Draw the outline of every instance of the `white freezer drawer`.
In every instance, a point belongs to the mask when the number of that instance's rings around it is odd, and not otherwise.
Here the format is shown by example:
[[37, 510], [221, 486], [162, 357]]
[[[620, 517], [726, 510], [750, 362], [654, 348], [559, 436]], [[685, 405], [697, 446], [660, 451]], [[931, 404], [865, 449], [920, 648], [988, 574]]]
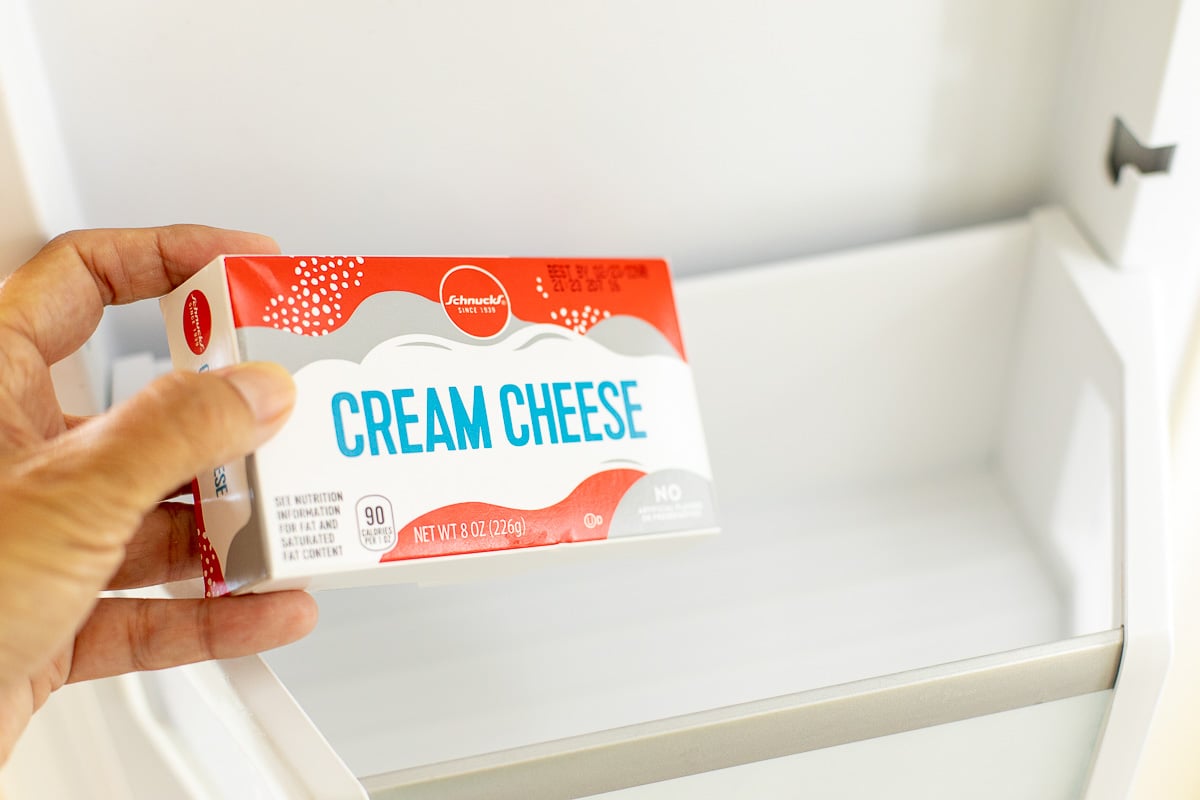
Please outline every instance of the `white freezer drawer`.
[[[322, 621], [309, 639], [264, 656], [277, 684], [258, 658], [230, 664], [224, 679], [198, 678], [206, 688], [229, 686], [239, 698], [217, 716], [243, 732], [229, 741], [265, 741], [273, 772], [353, 796], [360, 780], [378, 796], [545, 797], [578, 796], [1112, 688], [1122, 648], [1119, 543], [1148, 506], [1130, 470], [1153, 475], [1157, 420], [1129, 398], [1127, 381], [1149, 371], [1148, 296], [1140, 279], [1107, 269], [1060, 211], [1048, 209], [1021, 220], [856, 252], [682, 281], [679, 301], [720, 491], [722, 535], [680, 551], [571, 564], [473, 584], [435, 587], [395, 586], [319, 593]], [[191, 734], [185, 680], [143, 677], [182, 750], [213, 747]], [[348, 767], [338, 790], [323, 739]], [[288, 692], [313, 721], [313, 729], [297, 722]]]

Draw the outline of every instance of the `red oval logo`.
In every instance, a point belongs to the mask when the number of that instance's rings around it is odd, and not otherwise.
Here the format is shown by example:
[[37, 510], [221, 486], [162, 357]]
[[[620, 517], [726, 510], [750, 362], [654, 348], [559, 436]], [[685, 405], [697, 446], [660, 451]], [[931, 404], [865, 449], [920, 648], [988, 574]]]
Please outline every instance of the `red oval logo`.
[[211, 336], [212, 318], [210, 305], [205, 295], [199, 290], [192, 290], [185, 300], [183, 308], [183, 331], [185, 340], [190, 350], [197, 355], [203, 354], [208, 346]]
[[503, 286], [493, 275], [473, 265], [460, 265], [447, 272], [441, 282], [440, 297], [445, 312], [452, 323], [469, 336], [484, 339], [494, 337], [504, 330], [510, 318], [509, 296]]

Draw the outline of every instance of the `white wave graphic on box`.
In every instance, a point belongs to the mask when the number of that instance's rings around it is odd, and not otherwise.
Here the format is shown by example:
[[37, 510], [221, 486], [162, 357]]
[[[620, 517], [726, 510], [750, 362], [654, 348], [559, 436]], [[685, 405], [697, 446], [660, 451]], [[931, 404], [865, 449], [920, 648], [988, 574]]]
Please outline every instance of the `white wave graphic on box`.
[[[460, 502], [478, 501], [520, 509], [544, 508], [560, 501], [588, 476], [612, 467], [614, 458], [648, 473], [671, 468], [685, 468], [710, 479], [711, 475], [700, 435], [700, 420], [688, 365], [672, 355], [624, 356], [593, 340], [552, 325], [531, 324], [517, 329], [504, 339], [484, 346], [426, 333], [402, 334], [375, 345], [359, 363], [331, 357], [304, 366], [294, 375], [299, 389], [297, 407], [282, 434], [257, 453], [263, 495], [338, 484], [350, 487], [359, 495], [378, 493], [393, 498], [398, 523], [434, 509]], [[447, 389], [456, 385], [469, 404], [474, 385], [482, 386], [493, 446], [489, 449], [450, 450], [390, 455], [381, 446], [381, 455], [344, 456], [339, 449], [331, 417], [331, 399], [338, 391], [360, 397], [363, 391], [377, 391], [390, 398], [393, 389], [413, 389], [412, 410], [423, 412], [425, 392], [432, 387], [448, 410]], [[640, 407], [634, 418], [646, 438], [513, 447], [505, 437], [498, 394], [502, 385], [598, 383], [634, 381], [630, 394]], [[413, 433], [421, 430], [426, 421], [422, 413]], [[579, 416], [569, 418], [578, 434]]]

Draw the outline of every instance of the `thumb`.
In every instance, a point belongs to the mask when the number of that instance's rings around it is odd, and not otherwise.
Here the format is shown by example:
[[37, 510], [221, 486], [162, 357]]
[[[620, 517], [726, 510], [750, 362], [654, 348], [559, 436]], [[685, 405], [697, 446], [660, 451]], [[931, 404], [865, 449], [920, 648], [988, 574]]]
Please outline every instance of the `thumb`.
[[121, 405], [50, 442], [30, 466], [28, 480], [52, 493], [64, 513], [81, 518], [79, 532], [97, 546], [96, 536], [112, 537], [106, 544], [124, 544], [144, 514], [167, 493], [190, 481], [194, 475], [240, 457], [266, 441], [283, 425], [294, 403], [294, 387], [290, 375], [279, 365], [253, 361], [207, 374], [176, 372], [163, 376]]

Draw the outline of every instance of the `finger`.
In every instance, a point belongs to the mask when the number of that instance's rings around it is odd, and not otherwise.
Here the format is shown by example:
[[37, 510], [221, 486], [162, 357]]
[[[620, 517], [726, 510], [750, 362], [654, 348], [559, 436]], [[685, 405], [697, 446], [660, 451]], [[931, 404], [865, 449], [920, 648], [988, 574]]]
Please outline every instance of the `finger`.
[[99, 601], [88, 621], [76, 637], [69, 682], [105, 677], [133, 671], [160, 669], [209, 659], [239, 657], [288, 644], [308, 634], [316, 624], [317, 608], [315, 601], [306, 592], [287, 591], [276, 593], [196, 600], [111, 598]]
[[[52, 440], [19, 466], [23, 485], [47, 496], [39, 511], [42, 538], [48, 543], [57, 538], [74, 547], [122, 547], [137, 529], [143, 515], [165, 495], [197, 474], [242, 456], [266, 440], [283, 424], [295, 397], [290, 375], [279, 365], [254, 362], [203, 374], [176, 372], [158, 378], [145, 389], [106, 414]], [[96, 588], [108, 581], [107, 573]]]
[[60, 236], [45, 246], [37, 255], [0, 285], [0, 326], [32, 341], [48, 363], [53, 363], [78, 349], [96, 328], [104, 306], [159, 296], [174, 288], [216, 256], [225, 253], [279, 252], [274, 241], [262, 235], [191, 225], [158, 228], [78, 231]]
[[201, 576], [201, 557], [195, 533], [195, 519], [193, 506], [180, 503], [163, 503], [148, 515], [125, 549], [125, 560], [109, 581], [106, 589], [130, 589]]

